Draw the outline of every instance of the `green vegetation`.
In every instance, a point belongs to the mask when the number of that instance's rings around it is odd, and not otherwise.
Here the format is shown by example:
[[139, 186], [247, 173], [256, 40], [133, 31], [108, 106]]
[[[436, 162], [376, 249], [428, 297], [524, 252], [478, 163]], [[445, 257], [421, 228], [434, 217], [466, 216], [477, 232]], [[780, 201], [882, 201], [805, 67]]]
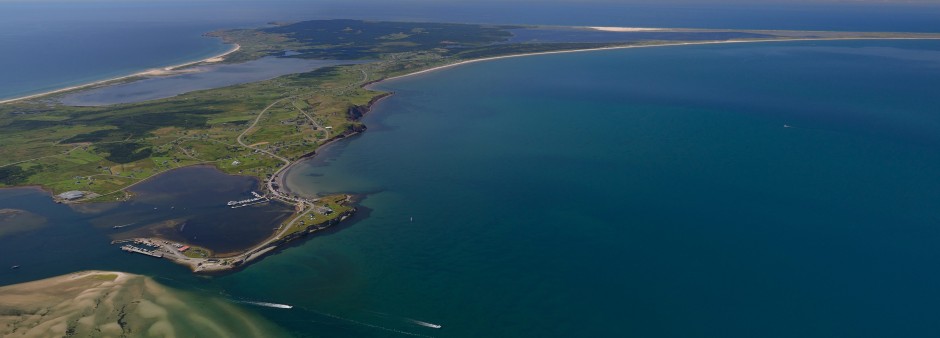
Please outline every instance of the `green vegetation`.
[[[65, 106], [48, 97], [0, 105], [0, 186], [41, 185], [57, 193], [70, 190], [89, 191], [100, 195], [96, 202], [127, 198], [124, 189], [151, 176], [176, 168], [196, 164], [211, 164], [226, 172], [267, 179], [283, 166], [281, 158], [292, 161], [312, 152], [325, 143], [365, 129], [358, 120], [373, 100], [384, 93], [363, 89], [364, 85], [381, 79], [470, 59], [525, 53], [604, 47], [614, 45], [602, 43], [507, 43], [513, 27], [459, 24], [380, 22], [349, 20], [320, 20], [280, 25], [268, 28], [219, 31], [210, 34], [241, 46], [239, 51], [228, 56], [226, 62], [244, 61], [266, 56], [284, 56], [286, 51], [293, 51], [290, 57], [370, 60], [366, 63], [325, 68], [253, 83], [193, 92], [166, 99], [101, 107], [79, 107]], [[657, 38], [671, 32], [673, 44], [678, 38], [804, 37], [808, 34], [783, 31], [725, 34], [713, 31], [695, 35], [687, 29], [657, 33]], [[637, 40], [631, 44], [656, 44], [664, 41]], [[833, 37], [854, 36], [849, 33], [829, 33]], [[855, 33], [855, 36], [883, 36], [872, 33]], [[812, 36], [823, 36], [823, 32], [812, 32]]]
[[505, 29], [515, 27], [501, 27], [463, 24], [381, 22], [350, 20], [322, 20], [296, 23], [277, 27], [262, 29], [263, 33], [286, 37], [304, 44], [306, 48], [296, 50], [305, 58], [350, 59], [359, 59], [374, 58], [383, 54], [387, 54], [439, 49], [454, 50], [466, 49], [506, 41], [512, 34]]
[[201, 247], [190, 246], [190, 248], [183, 253], [186, 256], [192, 258], [204, 258], [211, 257], [213, 253], [209, 250]]
[[337, 221], [341, 217], [353, 210], [353, 207], [349, 205], [349, 196], [340, 194], [341, 195], [333, 195], [320, 198], [310, 212], [300, 214], [290, 221], [284, 224], [291, 227], [284, 232], [284, 236], [314, 228], [326, 226], [329, 223]]
[[367, 103], [375, 93], [361, 88], [364, 65], [334, 68], [327, 76], [314, 77], [294, 75], [261, 82], [186, 94], [177, 97], [140, 103], [100, 107], [71, 107], [38, 102], [26, 102], [0, 106], [0, 155], [7, 163], [0, 163], [0, 185], [8, 186], [34, 184], [43, 185], [57, 193], [69, 190], [83, 190], [108, 195], [155, 174], [183, 166], [201, 163], [212, 164], [229, 173], [250, 175], [264, 178], [278, 169], [283, 162], [238, 144], [237, 138], [268, 104], [279, 99], [287, 98], [261, 116], [257, 126], [243, 137], [246, 144], [293, 160], [313, 151], [328, 139], [362, 127], [359, 123], [345, 118], [349, 108]]

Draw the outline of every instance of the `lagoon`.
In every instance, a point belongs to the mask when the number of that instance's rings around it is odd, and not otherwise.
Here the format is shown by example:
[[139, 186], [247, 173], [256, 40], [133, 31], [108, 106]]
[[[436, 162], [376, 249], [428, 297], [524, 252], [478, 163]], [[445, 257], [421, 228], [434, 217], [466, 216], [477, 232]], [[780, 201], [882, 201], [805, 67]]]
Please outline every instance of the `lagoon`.
[[124, 103], [133, 103], [170, 97], [193, 91], [216, 88], [265, 80], [284, 75], [311, 71], [320, 68], [356, 62], [333, 60], [315, 60], [275, 57], [265, 57], [260, 59], [236, 64], [202, 65], [178, 70], [178, 74], [148, 77], [134, 81], [70, 93], [60, 99], [61, 103], [73, 106], [100, 106]]
[[[0, 209], [18, 211], [17, 222], [0, 224], [5, 231], [0, 231], [0, 275], [0, 281], [3, 285], [48, 277], [84, 269], [106, 269], [151, 274], [161, 271], [189, 274], [187, 269], [175, 265], [168, 261], [124, 253], [109, 243], [113, 240], [154, 236], [196, 244], [221, 253], [235, 251], [249, 247], [273, 233], [273, 229], [293, 212], [291, 207], [278, 202], [233, 209], [226, 205], [227, 201], [250, 198], [250, 191], [259, 189], [257, 180], [252, 177], [227, 175], [213, 168], [200, 166], [177, 169], [154, 177], [132, 188], [134, 198], [126, 202], [67, 205], [54, 203], [50, 195], [39, 188], [0, 189]], [[12, 265], [21, 265], [19, 270], [7, 270]]]

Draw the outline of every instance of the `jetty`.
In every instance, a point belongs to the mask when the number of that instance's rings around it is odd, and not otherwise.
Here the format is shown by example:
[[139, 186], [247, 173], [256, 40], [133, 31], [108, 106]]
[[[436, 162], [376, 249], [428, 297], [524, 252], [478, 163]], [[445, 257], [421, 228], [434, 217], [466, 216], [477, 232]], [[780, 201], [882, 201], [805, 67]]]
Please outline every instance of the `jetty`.
[[131, 245], [125, 245], [121, 247], [121, 250], [128, 252], [137, 253], [157, 258], [163, 258], [163, 254], [154, 252], [154, 251], [142, 249]]
[[226, 204], [233, 209], [260, 203], [268, 202], [269, 200], [268, 198], [256, 192], [252, 191], [251, 193], [254, 197], [254, 198], [236, 201], [230, 201]]

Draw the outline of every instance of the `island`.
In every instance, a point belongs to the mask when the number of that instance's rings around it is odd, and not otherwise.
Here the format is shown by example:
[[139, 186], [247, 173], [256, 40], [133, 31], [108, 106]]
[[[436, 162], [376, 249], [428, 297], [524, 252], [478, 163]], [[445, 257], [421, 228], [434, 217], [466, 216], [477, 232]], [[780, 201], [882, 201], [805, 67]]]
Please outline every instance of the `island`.
[[171, 260], [200, 273], [220, 273], [244, 267], [287, 243], [328, 228], [352, 216], [357, 211], [353, 195], [303, 196], [291, 190], [284, 179], [288, 170], [299, 161], [316, 155], [324, 146], [367, 130], [361, 119], [375, 103], [392, 93], [375, 90], [370, 86], [379, 81], [418, 74], [472, 62], [529, 55], [674, 45], [846, 39], [937, 39], [939, 34], [736, 30], [605, 27], [562, 27], [366, 21], [358, 20], [319, 20], [277, 24], [262, 28], [215, 31], [208, 34], [234, 46], [228, 53], [205, 62], [236, 63], [268, 58], [283, 58], [350, 61], [345, 64], [260, 81], [192, 92], [156, 100], [100, 106], [68, 106], [59, 100], [71, 92], [104, 87], [152, 76], [165, 76], [203, 63], [191, 63], [169, 69], [4, 101], [0, 108], [0, 187], [41, 186], [63, 203], [93, 203], [132, 200], [131, 187], [158, 175], [171, 175], [176, 168], [208, 165], [230, 174], [255, 177], [263, 190], [251, 199], [233, 205], [267, 202], [291, 204], [295, 212], [266, 237], [257, 239], [257, 245], [238, 252], [220, 253], [188, 243], [156, 237], [141, 237], [118, 240], [113, 244], [129, 252]]

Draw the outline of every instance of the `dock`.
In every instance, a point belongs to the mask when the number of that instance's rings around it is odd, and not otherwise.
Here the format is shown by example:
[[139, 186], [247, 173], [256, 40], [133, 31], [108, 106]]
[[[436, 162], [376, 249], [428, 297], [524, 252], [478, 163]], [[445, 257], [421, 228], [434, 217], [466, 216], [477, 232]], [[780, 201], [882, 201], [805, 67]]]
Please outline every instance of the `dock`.
[[254, 198], [236, 201], [229, 201], [226, 205], [232, 208], [237, 208], [255, 204], [267, 202], [268, 198], [256, 192], [252, 191], [251, 193], [254, 197]]
[[159, 253], [155, 253], [154, 251], [148, 250], [143, 249], [129, 245], [125, 245], [121, 247], [121, 250], [134, 253], [137, 253], [157, 258], [163, 258], [163, 255]]

